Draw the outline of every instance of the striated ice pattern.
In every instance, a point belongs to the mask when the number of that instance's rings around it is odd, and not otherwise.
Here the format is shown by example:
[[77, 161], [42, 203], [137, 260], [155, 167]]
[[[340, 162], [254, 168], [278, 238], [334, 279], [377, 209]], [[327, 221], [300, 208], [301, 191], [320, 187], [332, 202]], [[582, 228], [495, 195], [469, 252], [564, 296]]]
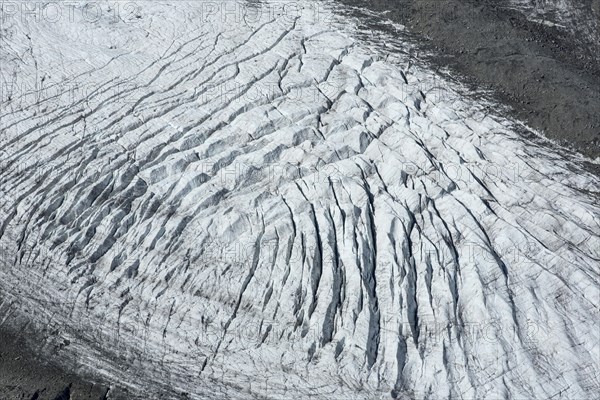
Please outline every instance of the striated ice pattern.
[[551, 149], [525, 127], [502, 116], [500, 106], [465, 94], [465, 90], [411, 58], [399, 27], [398, 36], [366, 39], [354, 22], [340, 19], [332, 2], [229, 2], [98, 2], [100, 17], [89, 21], [83, 2], [53, 19], [10, 14], [2, 25], [0, 139], [0, 289], [7, 295], [3, 307], [26, 316], [37, 329], [56, 332], [39, 346], [52, 352], [58, 341], [67, 340], [60, 352], [76, 369], [97, 371], [143, 398], [191, 398], [354, 399], [377, 398], [430, 399], [593, 399], [600, 389], [600, 232], [599, 179], [581, 169], [578, 156]]

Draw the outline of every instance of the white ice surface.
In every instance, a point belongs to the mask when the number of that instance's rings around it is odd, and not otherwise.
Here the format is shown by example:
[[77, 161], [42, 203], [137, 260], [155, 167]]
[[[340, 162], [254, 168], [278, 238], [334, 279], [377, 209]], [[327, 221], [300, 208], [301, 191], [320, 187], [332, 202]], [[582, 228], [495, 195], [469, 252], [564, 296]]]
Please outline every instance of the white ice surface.
[[145, 398], [188, 396], [192, 398], [354, 399], [395, 397], [411, 399], [591, 399], [600, 389], [600, 232], [599, 181], [570, 158], [522, 136], [526, 128], [499, 115], [497, 105], [464, 96], [463, 90], [405, 56], [410, 47], [399, 38], [366, 41], [351, 20], [338, 18], [328, 2], [295, 2], [282, 10], [282, 2], [99, 2], [93, 22], [80, 3], [54, 18], [4, 10], [0, 51], [2, 94], [0, 117], [0, 288], [8, 300], [0, 308], [27, 315], [37, 329], [57, 332], [41, 346], [53, 353], [64, 337], [71, 343], [59, 351], [78, 368], [101, 371]]

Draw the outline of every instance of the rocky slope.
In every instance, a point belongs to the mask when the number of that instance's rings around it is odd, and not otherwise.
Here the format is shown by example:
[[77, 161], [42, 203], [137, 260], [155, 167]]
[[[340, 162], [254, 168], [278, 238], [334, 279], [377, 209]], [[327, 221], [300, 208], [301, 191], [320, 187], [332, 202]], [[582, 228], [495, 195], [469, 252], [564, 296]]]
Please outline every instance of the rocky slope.
[[[469, 84], [473, 91], [492, 92], [496, 101], [510, 106], [512, 115], [524, 121], [558, 144], [578, 151], [593, 159], [600, 157], [600, 29], [600, 8], [594, 6], [598, 1], [580, 0], [546, 1], [520, 0], [400, 0], [396, 1], [378, 0], [338, 0], [342, 3], [355, 7], [351, 10], [368, 26], [395, 34], [387, 21], [391, 20], [406, 26], [422, 54], [426, 52], [433, 66], [442, 70], [449, 68], [454, 76]], [[598, 175], [600, 168], [591, 165]]]

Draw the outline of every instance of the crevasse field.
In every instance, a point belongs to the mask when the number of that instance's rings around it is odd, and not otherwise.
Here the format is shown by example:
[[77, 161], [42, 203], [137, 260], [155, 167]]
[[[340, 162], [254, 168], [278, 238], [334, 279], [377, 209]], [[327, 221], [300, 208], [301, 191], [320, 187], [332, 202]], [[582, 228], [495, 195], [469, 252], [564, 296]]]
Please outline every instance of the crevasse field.
[[0, 50], [2, 97], [0, 116], [0, 288], [7, 306], [36, 330], [57, 330], [52, 340], [39, 343], [42, 352], [55, 352], [59, 342], [61, 359], [77, 371], [96, 373], [140, 398], [267, 399], [593, 399], [600, 389], [600, 179], [580, 168], [582, 157], [550, 145], [523, 124], [503, 116], [502, 107], [478, 96], [416, 59], [400, 25], [394, 34], [372, 35], [330, 1], [266, 1], [230, 2], [166, 1], [53, 4], [36, 17], [5, 6]]

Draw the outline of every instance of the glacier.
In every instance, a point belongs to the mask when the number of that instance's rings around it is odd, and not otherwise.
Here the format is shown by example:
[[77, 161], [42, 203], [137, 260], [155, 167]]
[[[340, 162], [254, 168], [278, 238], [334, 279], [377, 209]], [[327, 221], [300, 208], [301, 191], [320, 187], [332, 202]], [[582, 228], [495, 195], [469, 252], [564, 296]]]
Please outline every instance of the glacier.
[[23, 317], [36, 332], [52, 332], [37, 343], [41, 352], [56, 353], [75, 369], [96, 373], [131, 390], [130, 398], [415, 399], [461, 398], [468, 399], [592, 399], [600, 390], [600, 179], [584, 169], [585, 157], [549, 143], [525, 125], [506, 116], [502, 106], [469, 91], [450, 76], [435, 71], [415, 56], [401, 26], [395, 35], [365, 31], [333, 1], [268, 1], [178, 1], [39, 3], [2, 3], [0, 150], [0, 321], [6, 325]]

